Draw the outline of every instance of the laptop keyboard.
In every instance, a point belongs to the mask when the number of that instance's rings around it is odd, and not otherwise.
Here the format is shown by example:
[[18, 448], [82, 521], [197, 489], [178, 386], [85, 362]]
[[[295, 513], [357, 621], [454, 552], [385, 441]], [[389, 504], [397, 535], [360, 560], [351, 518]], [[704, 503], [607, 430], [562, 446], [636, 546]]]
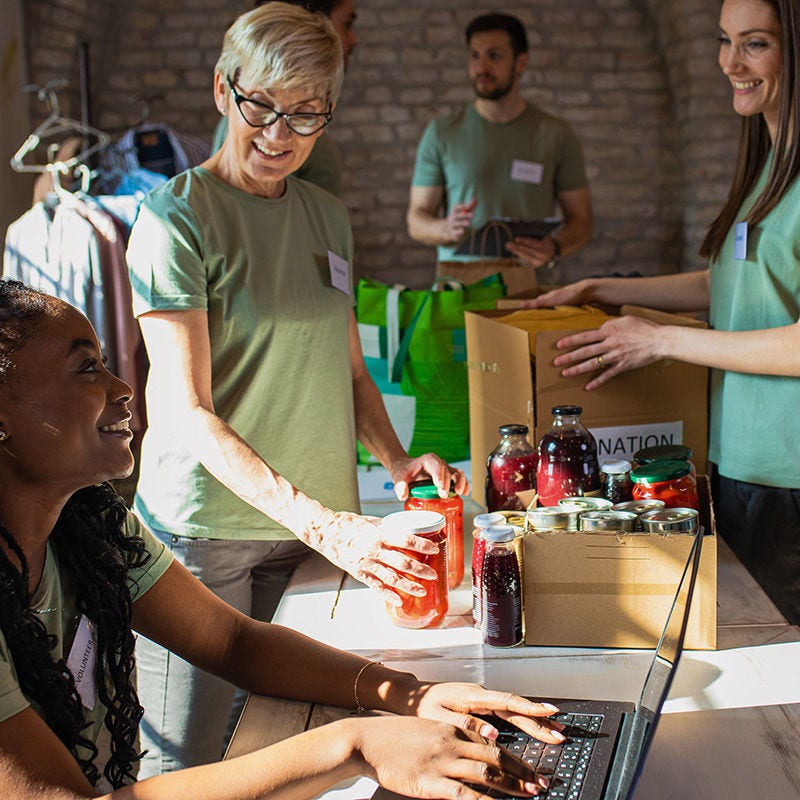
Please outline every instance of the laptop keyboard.
[[[537, 740], [518, 729], [501, 725], [498, 743], [530, 765], [550, 780], [550, 787], [546, 792], [542, 790], [537, 797], [549, 800], [579, 800], [587, 773], [587, 769], [603, 720], [603, 715], [561, 713], [554, 718], [566, 726], [563, 732], [567, 740], [560, 744], [548, 744]], [[508, 797], [493, 790], [487, 793], [496, 798]]]

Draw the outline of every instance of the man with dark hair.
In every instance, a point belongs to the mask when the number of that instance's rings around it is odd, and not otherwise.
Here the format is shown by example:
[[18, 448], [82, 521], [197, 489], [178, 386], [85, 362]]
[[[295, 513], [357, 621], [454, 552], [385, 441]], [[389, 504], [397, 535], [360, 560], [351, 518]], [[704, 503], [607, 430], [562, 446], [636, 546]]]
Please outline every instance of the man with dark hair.
[[[477, 99], [457, 114], [430, 121], [419, 144], [412, 182], [407, 220], [409, 235], [419, 242], [438, 246], [438, 272], [470, 281], [501, 270], [510, 294], [527, 293], [536, 287], [536, 267], [554, 266], [561, 256], [574, 252], [590, 240], [592, 229], [591, 200], [584, 167], [581, 145], [569, 124], [525, 101], [520, 92], [519, 80], [528, 64], [528, 42], [521, 21], [509, 15], [493, 13], [474, 18], [466, 28], [469, 74]], [[564, 222], [555, 234], [543, 238], [517, 237], [506, 245], [507, 255], [498, 259], [485, 257], [478, 243], [476, 255], [455, 255], [459, 242], [493, 216], [533, 219], [552, 217], [558, 206]]]
[[[341, 194], [341, 184], [342, 170], [340, 153], [336, 144], [326, 131], [318, 140], [310, 156], [296, 174], [300, 178], [320, 186], [338, 196]], [[341, 41], [345, 68], [357, 44], [357, 39], [354, 29], [356, 14], [354, 7], [354, 0], [281, 0], [292, 5], [299, 6], [313, 13], [322, 13], [329, 18]], [[222, 147], [228, 132], [228, 117], [222, 116], [215, 129], [212, 141], [212, 153], [216, 152]], [[255, 8], [273, 0], [255, 0]]]

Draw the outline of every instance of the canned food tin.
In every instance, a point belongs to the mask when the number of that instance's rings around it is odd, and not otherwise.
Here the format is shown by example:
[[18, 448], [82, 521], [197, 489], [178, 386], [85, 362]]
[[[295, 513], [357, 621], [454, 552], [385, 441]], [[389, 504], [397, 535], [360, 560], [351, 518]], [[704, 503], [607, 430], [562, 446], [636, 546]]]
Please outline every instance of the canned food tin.
[[655, 499], [641, 499], [628, 501], [616, 504], [612, 506], [611, 510], [618, 511], [627, 511], [640, 515], [648, 511], [660, 509], [665, 507], [664, 501]]
[[580, 516], [580, 525], [582, 531], [606, 531], [635, 532], [639, 518], [635, 513], [626, 511], [601, 510], [583, 512]]
[[609, 510], [613, 505], [611, 501], [603, 497], [587, 496], [574, 496], [572, 497], [565, 497], [558, 501], [558, 506], [571, 505], [575, 505], [581, 507], [584, 511], [599, 510]]
[[528, 510], [526, 514], [528, 525], [534, 530], [553, 530], [551, 529], [574, 531], [578, 531], [578, 518], [583, 509], [579, 506], [556, 505], [536, 508]]
[[640, 523], [645, 532], [654, 533], [695, 533], [699, 523], [697, 510], [689, 508], [664, 508], [643, 513], [640, 517]]
[[506, 524], [521, 528], [526, 528], [526, 512], [516, 510], [510, 511], [505, 509], [504, 511], [494, 512], [500, 514], [504, 517], [503, 524]]

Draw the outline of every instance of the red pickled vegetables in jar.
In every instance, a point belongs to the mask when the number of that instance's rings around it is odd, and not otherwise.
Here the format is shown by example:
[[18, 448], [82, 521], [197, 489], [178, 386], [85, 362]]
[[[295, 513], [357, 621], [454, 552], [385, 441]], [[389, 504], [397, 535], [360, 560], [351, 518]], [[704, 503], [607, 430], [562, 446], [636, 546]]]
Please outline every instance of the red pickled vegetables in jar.
[[632, 492], [634, 500], [654, 499], [663, 501], [668, 508], [692, 508], [698, 510], [700, 506], [696, 480], [691, 472], [691, 465], [685, 461], [655, 461], [649, 464], [638, 467], [631, 472], [631, 479], [634, 483]]
[[402, 548], [392, 548], [407, 555], [412, 558], [433, 568], [436, 574], [435, 578], [427, 580], [409, 576], [412, 580], [421, 584], [426, 590], [426, 594], [420, 597], [397, 591], [403, 603], [399, 607], [386, 602], [387, 612], [394, 623], [400, 627], [411, 628], [425, 628], [438, 626], [444, 618], [449, 608], [448, 594], [447, 539], [445, 516], [437, 512], [417, 510], [395, 512], [382, 519], [382, 526], [392, 531], [414, 534], [439, 544], [439, 551], [430, 555]]
[[451, 590], [461, 584], [464, 574], [463, 500], [452, 490], [447, 498], [439, 497], [438, 489], [433, 483], [419, 486], [411, 486], [410, 495], [406, 501], [404, 506], [406, 510], [427, 510], [441, 513], [445, 518], [446, 524], [448, 563], [448, 586]]

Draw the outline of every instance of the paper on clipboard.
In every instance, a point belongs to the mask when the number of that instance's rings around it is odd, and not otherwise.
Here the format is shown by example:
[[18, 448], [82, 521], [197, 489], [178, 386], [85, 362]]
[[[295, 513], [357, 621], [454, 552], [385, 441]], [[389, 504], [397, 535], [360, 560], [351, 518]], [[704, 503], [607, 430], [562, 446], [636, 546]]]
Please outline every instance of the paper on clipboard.
[[562, 223], [561, 219], [549, 218], [529, 220], [506, 217], [491, 217], [479, 228], [472, 231], [460, 244], [454, 252], [455, 255], [474, 256], [481, 258], [492, 257], [500, 258], [505, 257], [511, 257], [510, 252], [505, 250], [505, 243], [517, 237], [543, 238], [556, 230]]

